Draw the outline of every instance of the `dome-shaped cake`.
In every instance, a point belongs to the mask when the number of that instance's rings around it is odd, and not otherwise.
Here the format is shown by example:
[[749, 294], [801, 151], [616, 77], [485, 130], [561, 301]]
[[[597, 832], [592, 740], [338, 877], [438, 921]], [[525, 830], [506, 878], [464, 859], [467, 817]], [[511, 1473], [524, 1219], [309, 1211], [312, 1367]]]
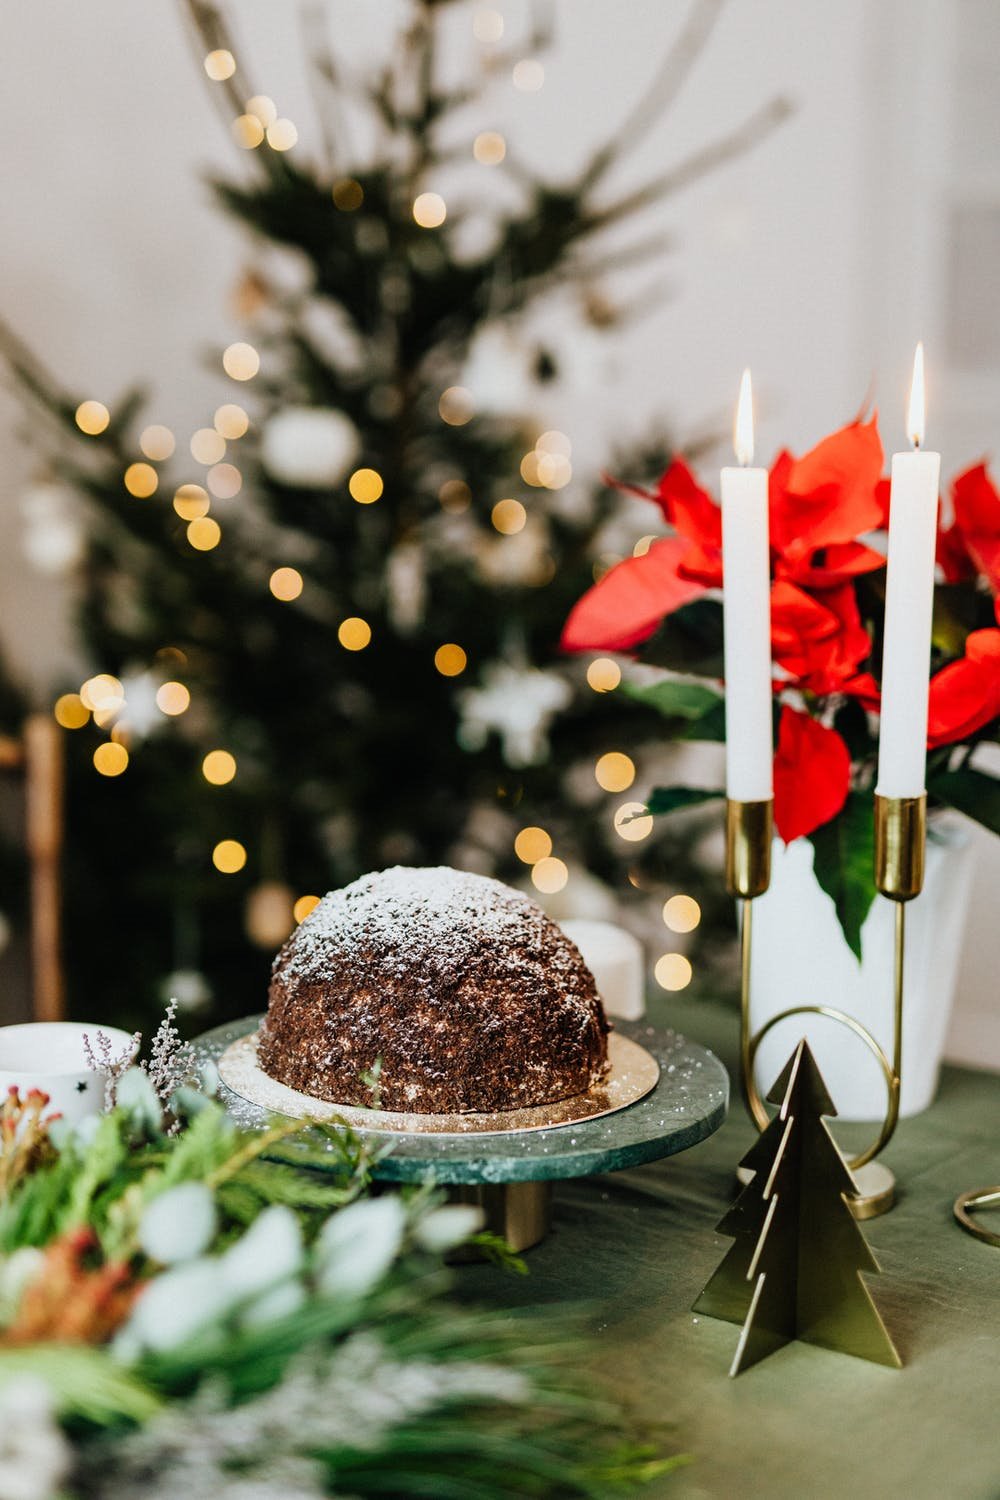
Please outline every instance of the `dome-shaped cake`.
[[258, 1052], [259, 1064], [269, 1075], [294, 1089], [335, 1103], [372, 1105], [371, 1073], [380, 1059], [378, 1105], [384, 1110], [425, 1113], [490, 1112], [540, 1105], [585, 1092], [606, 1074], [608, 1024], [592, 976], [574, 945], [531, 899], [493, 879], [445, 868], [394, 868], [368, 875], [322, 899], [276, 956]]

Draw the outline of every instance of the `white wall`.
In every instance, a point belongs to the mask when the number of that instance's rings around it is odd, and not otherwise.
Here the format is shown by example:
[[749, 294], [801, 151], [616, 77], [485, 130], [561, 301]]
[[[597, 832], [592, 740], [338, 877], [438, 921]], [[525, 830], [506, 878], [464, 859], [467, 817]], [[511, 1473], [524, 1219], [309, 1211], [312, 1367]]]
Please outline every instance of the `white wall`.
[[[983, 25], [983, 1], [889, 0], [878, 6], [859, 0], [731, 0], [674, 110], [647, 139], [621, 180], [635, 182], [732, 128], [774, 92], [794, 97], [797, 115], [755, 155], [685, 192], [653, 217], [677, 237], [674, 251], [632, 285], [667, 279], [675, 296], [636, 321], [592, 372], [593, 394], [577, 389], [559, 407], [558, 418], [596, 462], [613, 436], [640, 433], [657, 417], [682, 434], [727, 425], [740, 370], [750, 362], [759, 392], [759, 450], [766, 456], [781, 442], [801, 449], [857, 410], [874, 381], [890, 442], [900, 432], [906, 373], [915, 337], [928, 336], [930, 369], [946, 384], [933, 344], [941, 335], [942, 273], [936, 229], [945, 163], [933, 144], [949, 93], [947, 58], [957, 51], [952, 27]], [[39, 0], [8, 9], [1, 60], [3, 212], [0, 216], [0, 310], [74, 391], [108, 401], [137, 380], [152, 389], [151, 416], [185, 434], [207, 421], [226, 384], [201, 357], [239, 334], [228, 296], [250, 250], [209, 205], [204, 169], [240, 162], [214, 109], [175, 0], [90, 0], [77, 5]], [[498, 77], [477, 123], [504, 129], [513, 148], [559, 175], [623, 115], [687, 10], [662, 0], [556, 0], [557, 43], [541, 93], [525, 96]], [[16, 400], [0, 392], [0, 637], [42, 701], [73, 658], [60, 590], [26, 570], [20, 552], [19, 500], [33, 469]], [[302, 66], [297, 6], [241, 0], [234, 7], [255, 83], [298, 123], [306, 152], [316, 143], [316, 126]], [[333, 45], [360, 60], [384, 52], [405, 6], [398, 0], [326, 0]], [[991, 442], [995, 408], [980, 375], [978, 404], [943, 400], [932, 423], [949, 471]], [[453, 69], [474, 65], [470, 9], [457, 19], [449, 53]], [[495, 0], [507, 18], [507, 41], [525, 33], [527, 0]], [[982, 1004], [988, 966], [965, 974], [967, 1002]], [[972, 948], [996, 949], [987, 913]]]

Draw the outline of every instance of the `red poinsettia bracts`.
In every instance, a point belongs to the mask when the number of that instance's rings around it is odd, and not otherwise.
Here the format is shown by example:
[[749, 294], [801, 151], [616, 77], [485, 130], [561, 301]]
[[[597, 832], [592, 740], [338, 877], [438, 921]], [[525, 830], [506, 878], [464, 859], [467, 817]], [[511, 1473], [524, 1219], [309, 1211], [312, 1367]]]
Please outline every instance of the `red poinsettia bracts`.
[[943, 668], [930, 682], [928, 723], [928, 747], [933, 748], [961, 741], [1000, 715], [1000, 629], [987, 628], [970, 633], [966, 640], [964, 657]]
[[986, 577], [994, 593], [1000, 593], [1000, 495], [988, 474], [985, 464], [979, 463], [959, 475], [952, 481], [951, 492], [954, 514], [953, 524], [939, 533], [938, 556], [946, 581], [952, 583], [965, 581], [980, 573]]
[[809, 715], [787, 706], [782, 708], [777, 749], [774, 762], [774, 819], [778, 833], [787, 842], [808, 834], [838, 814], [846, 802], [850, 784], [850, 754], [841, 736]]
[[[874, 417], [868, 423], [854, 422], [827, 438], [799, 460], [782, 451], [771, 470], [769, 486], [770, 524], [775, 583], [772, 605], [776, 658], [787, 679], [799, 678], [810, 691], [828, 692], [851, 680], [871, 645], [848, 598], [852, 578], [885, 565], [883, 556], [855, 538], [883, 523], [885, 502], [879, 489], [883, 452]], [[587, 592], [571, 612], [562, 637], [563, 650], [632, 650], [650, 637], [664, 618], [703, 592], [722, 585], [721, 509], [679, 458], [668, 467], [654, 492], [622, 486], [656, 504], [676, 532], [670, 552], [661, 541], [642, 556], [618, 564]], [[799, 656], [788, 649], [792, 631], [808, 624], [807, 639]]]

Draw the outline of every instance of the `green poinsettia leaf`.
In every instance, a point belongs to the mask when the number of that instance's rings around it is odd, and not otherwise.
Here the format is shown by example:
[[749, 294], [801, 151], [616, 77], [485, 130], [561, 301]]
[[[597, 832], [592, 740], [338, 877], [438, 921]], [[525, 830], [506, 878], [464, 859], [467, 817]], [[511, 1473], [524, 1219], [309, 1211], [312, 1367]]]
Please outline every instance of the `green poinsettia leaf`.
[[819, 885], [832, 899], [847, 943], [860, 962], [861, 956], [861, 930], [876, 893], [874, 878], [874, 820], [872, 799], [869, 793], [851, 791], [840, 814], [821, 826], [808, 836], [814, 848], [814, 872]]
[[952, 771], [944, 771], [928, 777], [929, 794], [973, 819], [994, 833], [1000, 834], [1000, 783], [991, 776], [971, 768], [965, 767]]
[[667, 814], [678, 810], [721, 798], [725, 795], [721, 789], [715, 789], [675, 786], [654, 789], [647, 801], [646, 806], [648, 813], [655, 815]]
[[697, 599], [670, 614], [650, 640], [644, 644], [638, 655], [643, 662], [694, 675], [721, 679], [723, 675], [723, 615], [721, 603], [715, 600]]
[[620, 691], [634, 701], [653, 709], [668, 721], [667, 732], [671, 738], [700, 741], [725, 742], [725, 701], [719, 694], [699, 683], [671, 679], [650, 685], [624, 684]]
[[631, 699], [654, 709], [665, 717], [696, 720], [723, 701], [717, 693], [699, 683], [669, 679], [650, 685], [641, 685], [627, 682], [622, 684], [621, 692]]

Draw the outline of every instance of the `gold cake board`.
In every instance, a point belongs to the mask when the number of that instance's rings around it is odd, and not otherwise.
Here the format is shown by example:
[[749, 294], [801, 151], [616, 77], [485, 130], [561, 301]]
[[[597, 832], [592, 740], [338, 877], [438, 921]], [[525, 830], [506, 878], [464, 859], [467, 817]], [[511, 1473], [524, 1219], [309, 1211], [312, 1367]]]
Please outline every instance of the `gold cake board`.
[[219, 1076], [228, 1089], [251, 1104], [289, 1117], [341, 1122], [358, 1131], [405, 1135], [490, 1135], [559, 1128], [603, 1117], [642, 1099], [656, 1087], [660, 1076], [659, 1064], [641, 1045], [613, 1031], [608, 1039], [609, 1073], [587, 1092], [543, 1105], [489, 1113], [403, 1113], [336, 1103], [294, 1090], [265, 1073], [257, 1061], [258, 1031], [230, 1043], [218, 1060]]

